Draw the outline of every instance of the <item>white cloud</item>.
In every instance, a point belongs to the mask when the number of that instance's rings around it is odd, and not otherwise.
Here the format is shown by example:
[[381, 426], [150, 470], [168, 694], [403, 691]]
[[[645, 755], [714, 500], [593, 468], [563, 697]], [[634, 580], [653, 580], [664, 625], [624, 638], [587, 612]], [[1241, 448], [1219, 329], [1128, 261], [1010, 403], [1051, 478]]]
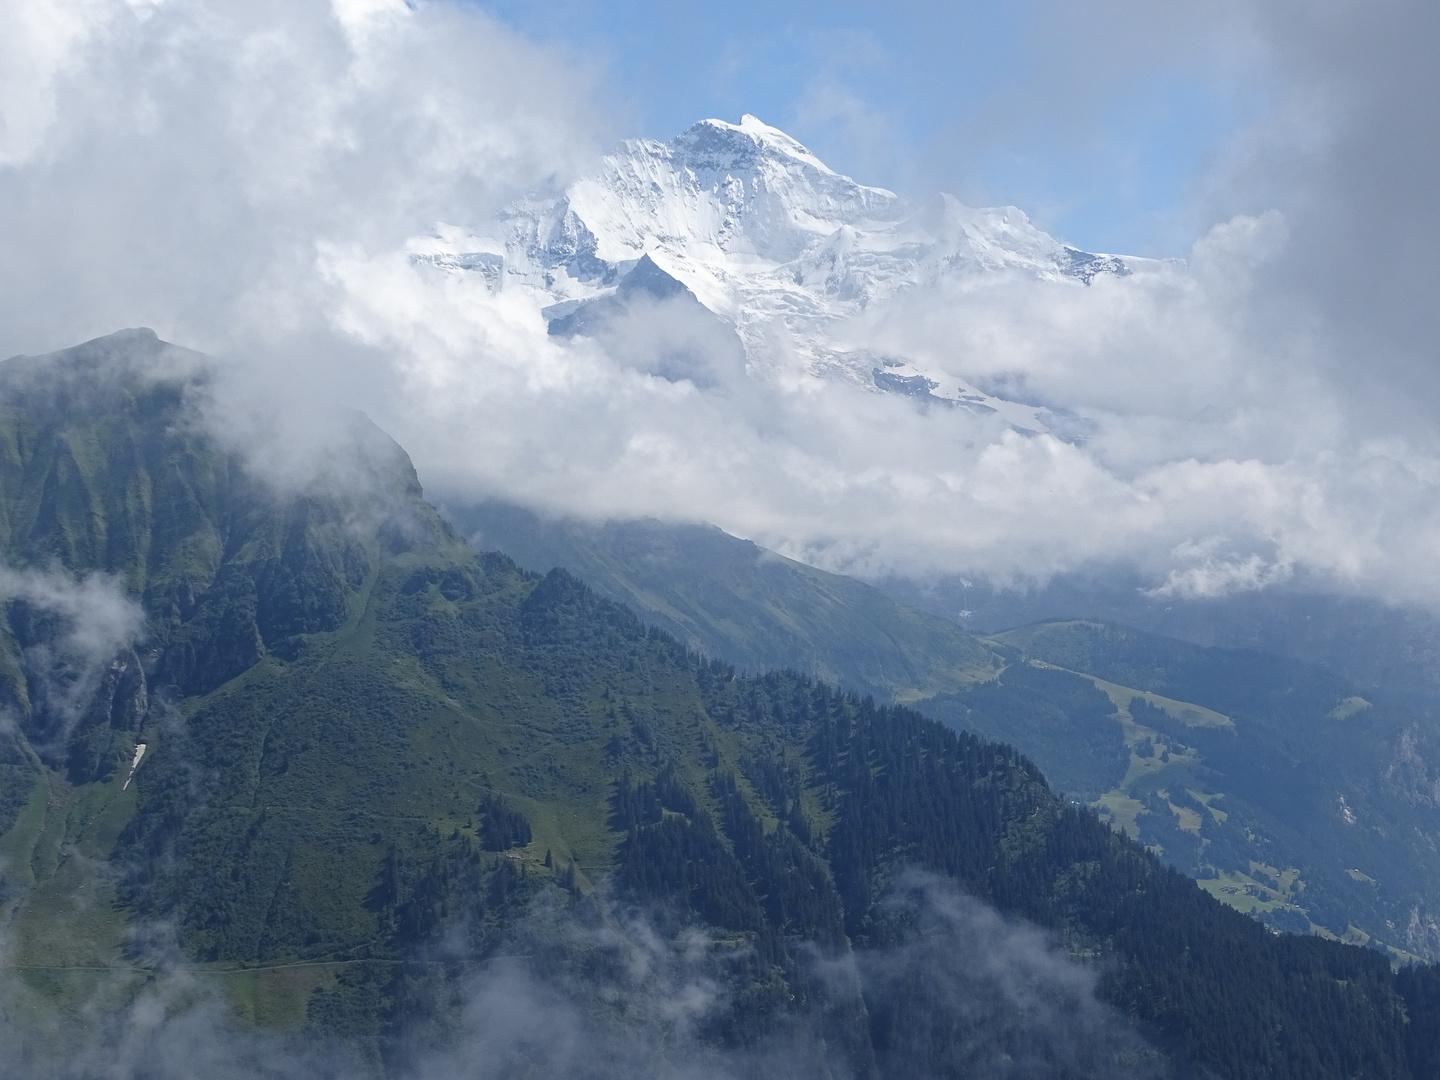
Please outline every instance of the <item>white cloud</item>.
[[1243, 274], [1280, 249], [1284, 225], [1273, 216], [1229, 221], [1196, 244], [1193, 272], [1175, 265], [1086, 287], [1016, 278], [910, 294], [852, 328], [857, 344], [916, 357], [1019, 396], [1080, 409], [1096, 426], [1085, 443], [1018, 434], [996, 420], [816, 380], [729, 383], [706, 390], [649, 376], [592, 342], [547, 338], [534, 300], [512, 290], [493, 295], [479, 278], [351, 249], [326, 252], [326, 273], [345, 296], [336, 324], [370, 348], [404, 357], [405, 392], [389, 418], [434, 488], [452, 497], [499, 495], [571, 513], [705, 518], [809, 560], [865, 573], [973, 570], [1003, 581], [1032, 580], [1094, 562], [1135, 562], [1169, 591], [1208, 594], [1275, 583], [1298, 563], [1349, 586], [1396, 596], [1413, 587], [1417, 568], [1392, 561], [1401, 537], [1422, 546], [1430, 532], [1428, 458], [1400, 437], [1368, 443], [1345, 415], [1343, 393], [1309, 367], [1302, 347], [1268, 351]]
[[[904, 294], [844, 328], [849, 344], [911, 357], [1004, 395], [1080, 414], [1084, 441], [1016, 434], [996, 419], [801, 377], [747, 379], [692, 326], [669, 326], [653, 341], [549, 338], [536, 299], [410, 259], [407, 241], [445, 220], [483, 231], [495, 207], [519, 192], [564, 183], [616, 134], [571, 61], [518, 39], [470, 6], [369, 0], [59, 4], [9, 2], [0, 7], [7, 93], [0, 173], [0, 325], [8, 351], [43, 351], [124, 325], [151, 324], [172, 340], [226, 353], [239, 390], [293, 432], [311, 425], [319, 401], [364, 407], [410, 449], [431, 491], [452, 498], [499, 495], [570, 513], [702, 518], [804, 558], [862, 572], [950, 570], [1019, 582], [1095, 563], [1130, 562], [1162, 589], [1195, 594], [1264, 586], [1300, 569], [1352, 590], [1440, 603], [1440, 573], [1429, 556], [1440, 536], [1440, 455], [1427, 423], [1434, 396], [1423, 345], [1428, 317], [1388, 304], [1397, 324], [1379, 335], [1364, 299], [1433, 278], [1433, 268], [1394, 261], [1365, 231], [1383, 209], [1379, 239], [1394, 238], [1412, 207], [1377, 202], [1387, 172], [1338, 164], [1336, 147], [1361, 147], [1381, 164], [1412, 161], [1437, 143], [1434, 117], [1376, 135], [1369, 119], [1423, 76], [1382, 78], [1378, 96], [1356, 92], [1358, 61], [1343, 47], [1333, 86], [1304, 48], [1324, 54], [1363, 13], [1341, 6], [1283, 44], [1273, 7], [1229, 8], [1199, 41], [1244, 24], [1247, 44], [1224, 55], [1266, 55], [1293, 92], [1267, 121], [1273, 148], [1249, 132], [1211, 179], [1209, 198], [1226, 209], [1181, 264], [1081, 285], [1007, 277]], [[678, 338], [705, 376], [695, 386], [655, 357]], [[1436, 241], [1433, 213], [1415, 212], [1417, 235]], [[1415, 64], [1391, 33], [1387, 58]]]
[[165, 336], [209, 349], [285, 340], [314, 325], [316, 244], [322, 242], [398, 243], [440, 218], [482, 214], [534, 186], [563, 180], [592, 155], [592, 138], [612, 138], [588, 75], [516, 37], [472, 6], [448, 3], [361, 3], [183, 0], [139, 7], [120, 0], [3, 0], [0, 4], [4, 124], [0, 132], [0, 211], [8, 237], [0, 256], [4, 347], [35, 352], [128, 325], [151, 324]]
[[56, 117], [55, 84], [75, 64], [76, 54], [98, 22], [104, 21], [103, 0], [73, 0], [69, 2], [16, 4], [4, 14], [6, 33], [0, 37], [0, 167], [27, 163], [39, 152]]

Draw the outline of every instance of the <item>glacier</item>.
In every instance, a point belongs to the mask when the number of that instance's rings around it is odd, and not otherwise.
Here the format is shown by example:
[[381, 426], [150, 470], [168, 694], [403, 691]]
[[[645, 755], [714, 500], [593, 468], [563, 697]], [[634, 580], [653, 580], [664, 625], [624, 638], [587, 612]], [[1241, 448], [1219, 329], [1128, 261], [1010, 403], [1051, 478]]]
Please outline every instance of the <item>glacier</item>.
[[845, 379], [871, 390], [999, 416], [1016, 429], [1075, 438], [1085, 424], [1061, 411], [989, 394], [951, 373], [929, 368], [914, 359], [846, 348], [836, 332], [847, 320], [912, 288], [1024, 276], [1087, 287], [1103, 276], [1128, 276], [1153, 260], [1081, 251], [1049, 236], [1016, 207], [972, 208], [943, 193], [918, 206], [834, 171], [791, 136], [747, 114], [739, 124], [705, 119], [669, 141], [630, 139], [602, 160], [597, 173], [574, 182], [558, 196], [517, 201], [479, 229], [444, 225], [408, 244], [411, 260], [446, 273], [479, 274], [491, 290], [521, 290], [566, 337], [596, 320], [625, 293], [620, 284], [645, 260], [732, 328], [744, 351], [746, 370], [756, 378], [816, 377]]

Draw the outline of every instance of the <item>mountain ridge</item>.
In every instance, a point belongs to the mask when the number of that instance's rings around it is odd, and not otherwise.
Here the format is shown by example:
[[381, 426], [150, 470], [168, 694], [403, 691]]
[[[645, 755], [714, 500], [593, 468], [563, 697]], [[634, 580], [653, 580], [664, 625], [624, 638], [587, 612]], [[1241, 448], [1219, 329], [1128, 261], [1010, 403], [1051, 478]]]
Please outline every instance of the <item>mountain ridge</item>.
[[493, 502], [445, 508], [450, 518], [475, 547], [503, 549], [528, 570], [542, 573], [556, 566], [566, 566], [600, 594], [627, 605], [689, 647], [753, 672], [791, 667], [810, 676], [887, 701], [906, 703], [992, 677], [1001, 661], [975, 637], [941, 617], [916, 613], [863, 583], [809, 567], [707, 526], [641, 521], [593, 524], [571, 519], [549, 519], [512, 504]]

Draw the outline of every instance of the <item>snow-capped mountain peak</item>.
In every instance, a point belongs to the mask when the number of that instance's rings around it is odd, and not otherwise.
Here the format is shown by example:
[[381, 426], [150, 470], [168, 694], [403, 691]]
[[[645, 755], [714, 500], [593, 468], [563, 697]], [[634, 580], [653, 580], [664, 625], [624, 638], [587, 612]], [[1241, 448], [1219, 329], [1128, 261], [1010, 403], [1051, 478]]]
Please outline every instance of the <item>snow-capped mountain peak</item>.
[[766, 124], [753, 115], [745, 114], [738, 125], [715, 119], [702, 120], [671, 141], [670, 146], [683, 150], [692, 167], [716, 171], [728, 171], [752, 169], [759, 155], [787, 158], [805, 167], [829, 176], [839, 176], [799, 142], [781, 130]]
[[[829, 344], [833, 324], [916, 285], [1015, 273], [1085, 286], [1100, 274], [1126, 275], [1137, 260], [1078, 251], [1048, 235], [1014, 207], [972, 209], [945, 194], [913, 207], [889, 190], [867, 186], [833, 170], [796, 139], [748, 114], [738, 124], [705, 119], [668, 141], [630, 139], [604, 158], [593, 175], [574, 182], [560, 197], [528, 200], [512, 206], [495, 222], [496, 239], [467, 238], [471, 251], [460, 251], [437, 236], [415, 256], [457, 272], [481, 271], [496, 289], [528, 289], [552, 317], [564, 317], [577, 303], [606, 295], [644, 257], [692, 291], [699, 302], [734, 325], [756, 373], [773, 368], [772, 345], [777, 330], [790, 336], [792, 353], [816, 376], [839, 375], [892, 393], [901, 384], [874, 371], [912, 370], [902, 358], [887, 358], [879, 369], [874, 358], [849, 355]], [[936, 394], [963, 404], [978, 401], [974, 389], [915, 370], [914, 374], [936, 384]]]
[[700, 122], [667, 143], [633, 139], [605, 158], [598, 175], [576, 182], [563, 196], [568, 208], [595, 236], [597, 257], [614, 264], [663, 250], [694, 266], [677, 268], [683, 273], [712, 272], [734, 262], [736, 270], [757, 260], [773, 264], [788, 263], [845, 225], [873, 228], [898, 220], [906, 213], [899, 197], [886, 190], [867, 187], [833, 171], [796, 140], [748, 115], [738, 126], [712, 119]]

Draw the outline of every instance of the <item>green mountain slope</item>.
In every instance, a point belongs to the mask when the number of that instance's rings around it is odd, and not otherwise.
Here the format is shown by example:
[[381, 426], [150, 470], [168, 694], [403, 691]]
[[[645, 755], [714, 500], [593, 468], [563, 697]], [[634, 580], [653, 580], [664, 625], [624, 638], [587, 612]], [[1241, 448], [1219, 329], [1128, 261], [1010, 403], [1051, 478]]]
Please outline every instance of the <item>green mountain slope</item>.
[[[493, 503], [454, 514], [464, 529], [539, 569], [564, 564], [602, 593], [631, 605], [643, 618], [699, 650], [754, 669], [793, 667], [889, 700], [902, 700], [954, 727], [1018, 746], [1065, 797], [1091, 806], [1229, 904], [1274, 926], [1382, 945], [1400, 956], [1440, 957], [1440, 869], [1432, 846], [1440, 752], [1424, 719], [1368, 690], [1371, 699], [1327, 669], [1253, 650], [1215, 650], [1092, 622], [1044, 623], [977, 640], [944, 619], [918, 614], [862, 583], [804, 567], [709, 527], [630, 522], [595, 525], [546, 519], [513, 507]], [[945, 672], [955, 655], [966, 657], [960, 680]]]
[[[361, 423], [344, 450], [351, 467], [296, 490], [269, 488], [207, 437], [190, 409], [204, 376], [163, 374], [176, 356], [149, 335], [130, 334], [0, 370], [0, 416], [15, 454], [2, 493], [15, 540], [5, 608], [11, 703], [4, 795], [15, 808], [1, 839], [7, 974], [7, 1039], [35, 1058], [60, 1054], [171, 971], [222, 991], [242, 1017], [355, 1047], [363, 1069], [405, 1075], [416, 1045], [442, 1045], [466, 1029], [466, 980], [505, 958], [606, 987], [608, 953], [556, 929], [536, 936], [530, 911], [555, 912], [558, 924], [613, 926], [616, 903], [708, 931], [682, 939], [715, 959], [725, 1004], [696, 1036], [702, 1046], [764, 1048], [804, 1031], [804, 1058], [815, 1075], [962, 1075], [976, 1020], [933, 1001], [933, 979], [878, 974], [864, 959], [927, 943], [925, 920], [894, 901], [912, 867], [956, 881], [971, 895], [1049, 929], [1072, 956], [1092, 960], [1100, 997], [1135, 1022], [1177, 1069], [1225, 1077], [1427, 1076], [1436, 1064], [1408, 1018], [1433, 1016], [1440, 996], [1429, 974], [1396, 980], [1382, 955], [1308, 937], [1271, 934], [1051, 791], [1033, 765], [1010, 748], [954, 732], [906, 708], [875, 705], [791, 672], [750, 678], [690, 651], [562, 571], [528, 575], [503, 555], [477, 555], [427, 506], [402, 451]], [[121, 644], [77, 635], [101, 596], [141, 605], [140, 631]], [[1102, 1056], [1072, 1074], [1147, 1075], [1157, 1061]], [[109, 593], [91, 580], [90, 607], [60, 604], [81, 573], [117, 574]], [[596, 992], [586, 1006], [607, 1025], [624, 1023], [624, 1001]], [[44, 373], [87, 390], [50, 409]]]
[[625, 604], [687, 646], [751, 671], [789, 668], [885, 700], [906, 702], [959, 688], [993, 676], [998, 660], [987, 646], [946, 619], [914, 610], [859, 581], [806, 566], [706, 525], [669, 524], [645, 520], [591, 524], [569, 519], [548, 519], [506, 503], [448, 508], [457, 528], [479, 548], [503, 550], [526, 569], [541, 572], [564, 566], [605, 597]]

